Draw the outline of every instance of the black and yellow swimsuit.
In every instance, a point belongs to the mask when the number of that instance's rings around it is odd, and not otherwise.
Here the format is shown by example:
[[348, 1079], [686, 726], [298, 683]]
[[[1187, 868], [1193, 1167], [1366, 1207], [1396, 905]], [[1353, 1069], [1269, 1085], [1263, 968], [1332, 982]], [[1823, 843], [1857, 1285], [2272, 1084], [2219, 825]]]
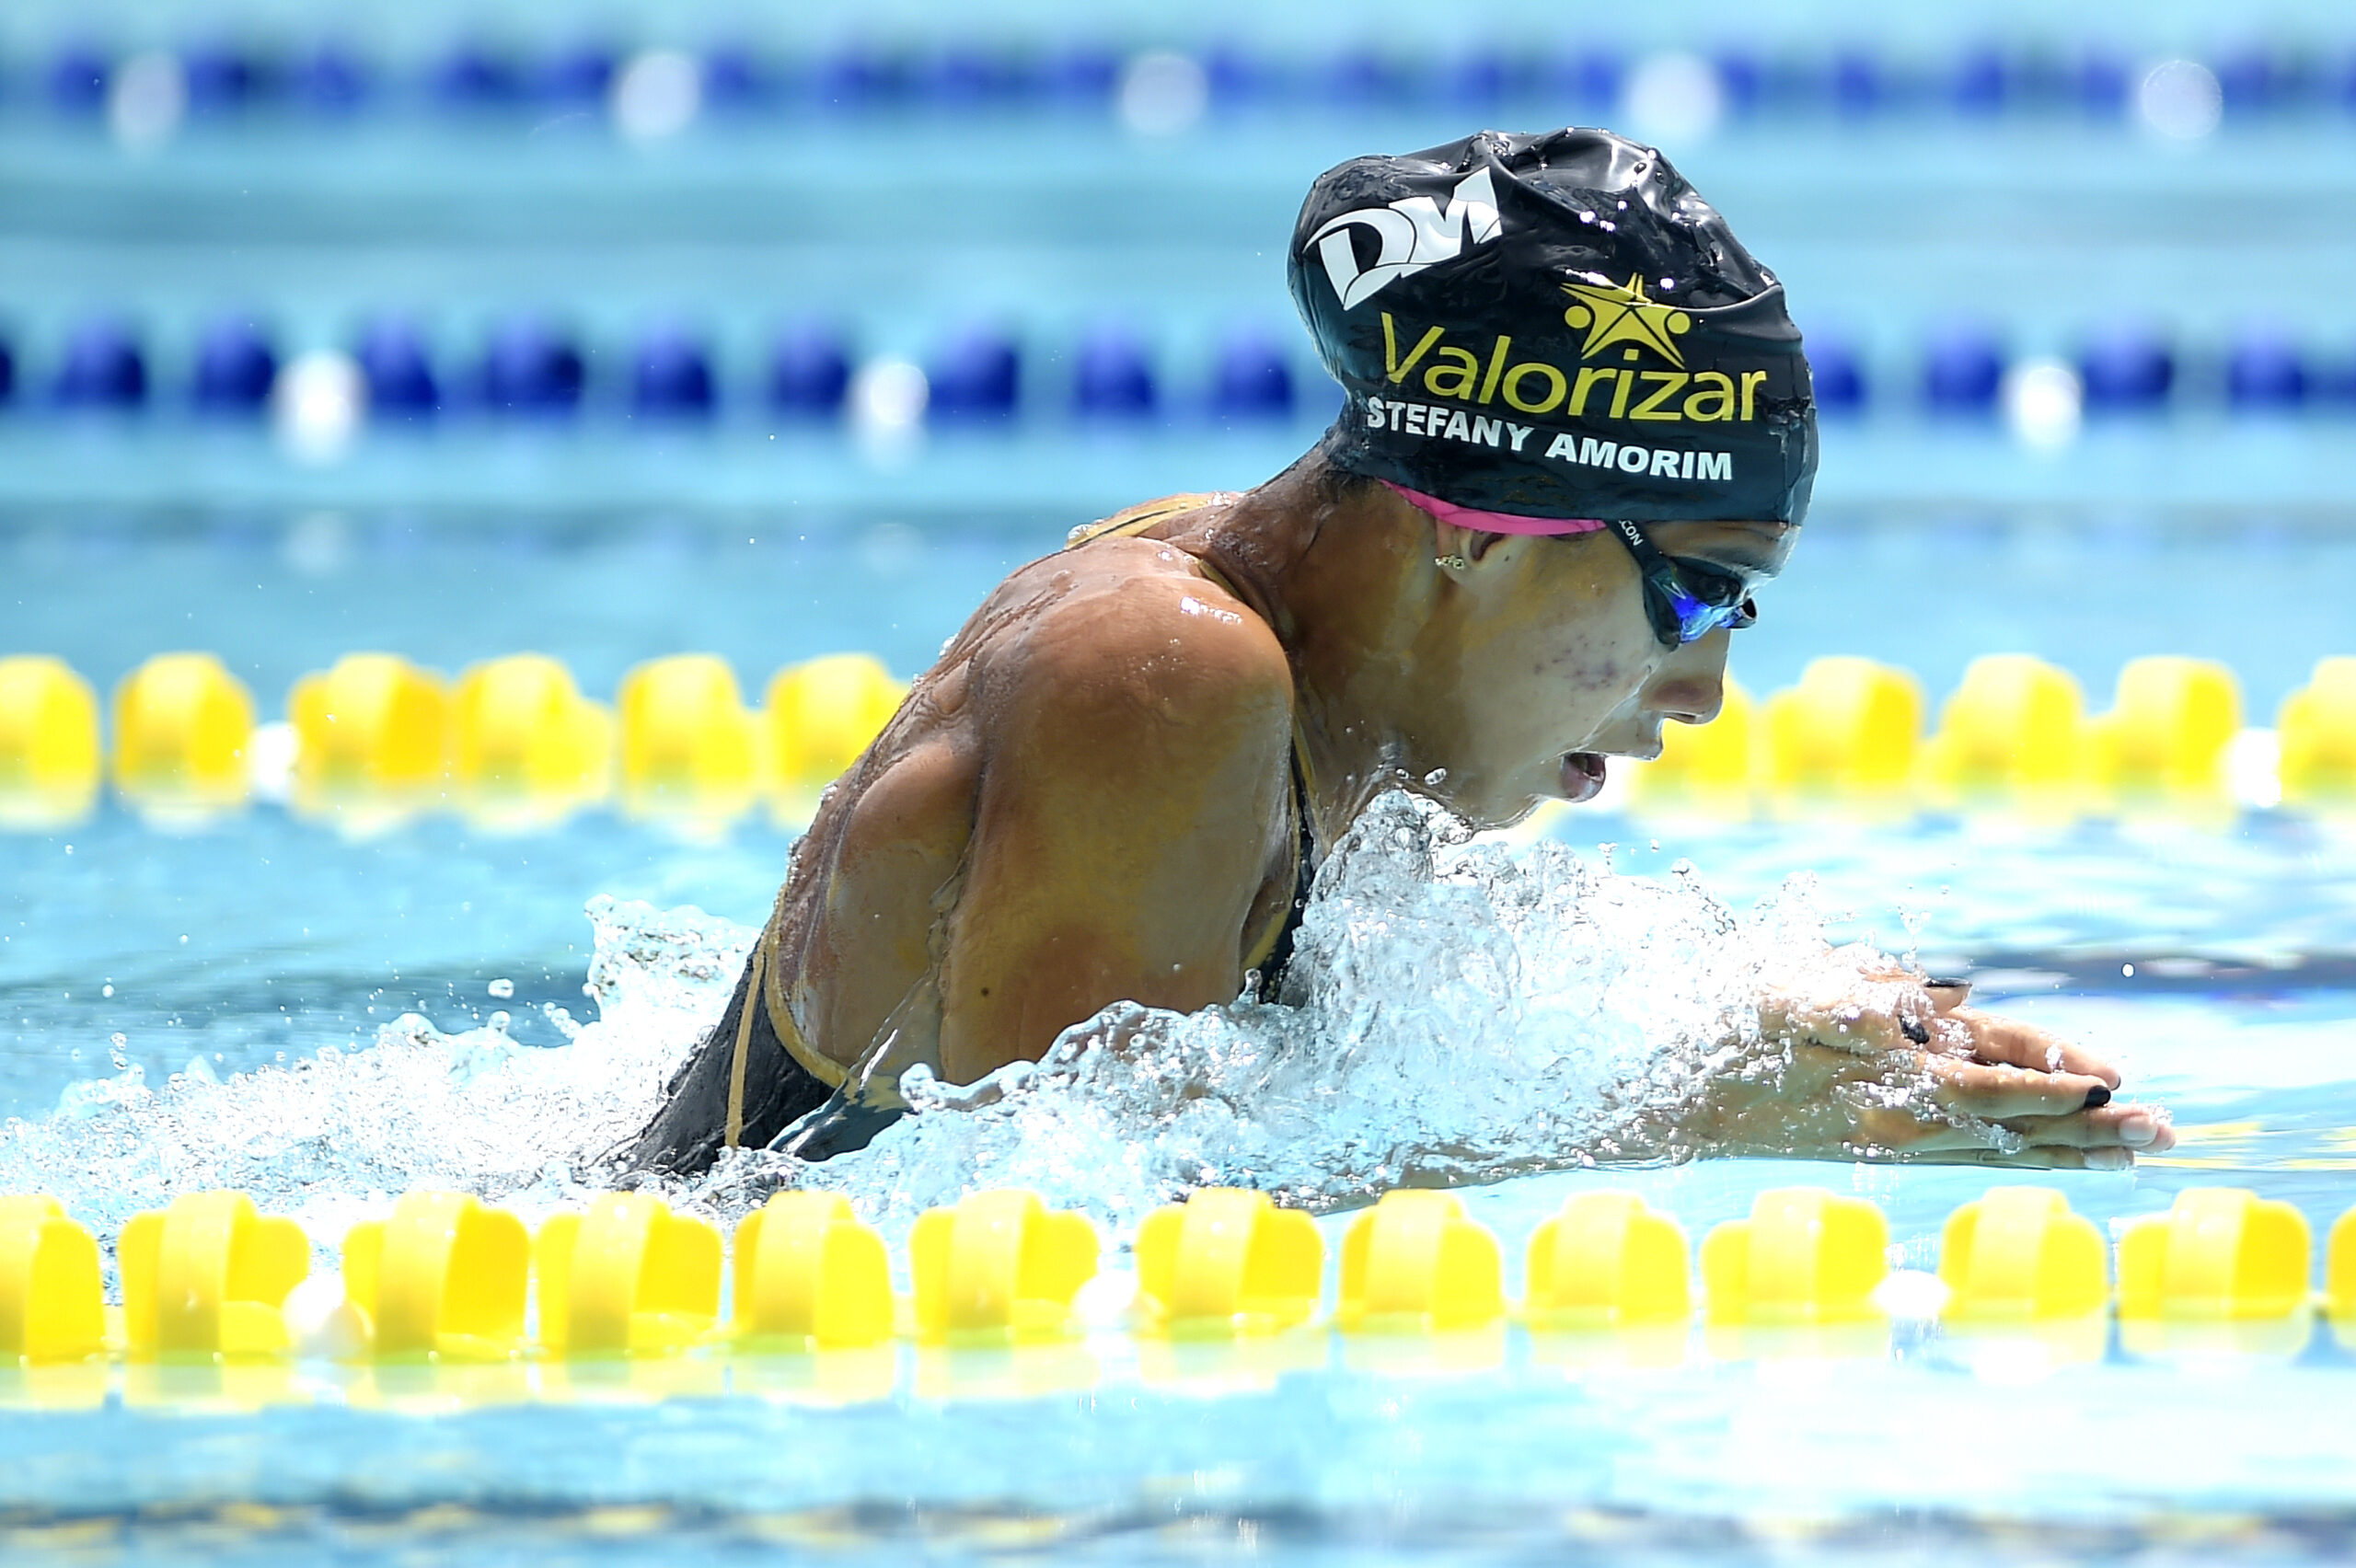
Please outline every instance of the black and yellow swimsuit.
[[[724, 1016], [666, 1088], [664, 1103], [626, 1157], [632, 1167], [691, 1173], [708, 1168], [722, 1148], [768, 1146], [812, 1160], [859, 1148], [907, 1112], [895, 1095], [896, 1071], [884, 1083], [870, 1061], [849, 1069], [809, 1046], [795, 1019], [775, 951], [784, 897], [781, 890], [778, 906], [752, 951]], [[1297, 850], [1292, 895], [1270, 917], [1246, 952], [1244, 966], [1261, 1000], [1274, 1000], [1289, 963], [1315, 872], [1311, 779], [1301, 736], [1296, 725], [1290, 775]], [[1164, 498], [1073, 531], [1067, 550], [1107, 536], [1131, 536], [1218, 498], [1192, 494]], [[1206, 575], [1232, 594], [1233, 587], [1208, 562], [1197, 562]]]

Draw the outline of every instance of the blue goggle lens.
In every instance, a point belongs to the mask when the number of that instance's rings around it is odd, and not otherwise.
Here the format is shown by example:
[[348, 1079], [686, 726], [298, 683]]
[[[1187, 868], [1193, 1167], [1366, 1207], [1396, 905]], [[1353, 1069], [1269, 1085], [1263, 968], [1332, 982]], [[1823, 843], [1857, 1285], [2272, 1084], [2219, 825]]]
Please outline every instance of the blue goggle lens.
[[1672, 612], [1680, 645], [1696, 641], [1721, 628], [1740, 628], [1753, 624], [1757, 618], [1755, 605], [1747, 594], [1732, 603], [1714, 603], [1695, 596], [1686, 586], [1680, 572], [1658, 585]]

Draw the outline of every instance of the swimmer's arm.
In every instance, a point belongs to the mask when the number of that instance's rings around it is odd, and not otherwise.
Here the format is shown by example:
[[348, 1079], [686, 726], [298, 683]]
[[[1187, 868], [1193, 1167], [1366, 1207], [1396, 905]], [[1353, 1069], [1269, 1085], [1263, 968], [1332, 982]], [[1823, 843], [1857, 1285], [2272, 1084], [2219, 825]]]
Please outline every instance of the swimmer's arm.
[[1290, 739], [1290, 677], [1284, 652], [1264, 623], [1199, 581], [1147, 578], [1065, 610], [1034, 629], [989, 697], [971, 860], [941, 969], [942, 1073], [965, 1083], [1013, 1059], [1037, 1059], [1061, 1031], [1119, 999], [1184, 1011], [1234, 999], [1241, 983], [1242, 925], [1268, 870], [1272, 844], [1283, 832]]
[[1698, 1101], [1660, 1133], [1687, 1151], [1848, 1159], [1859, 1158], [2047, 1168], [2124, 1169], [2137, 1153], [2161, 1153], [2173, 1146], [2175, 1134], [2163, 1109], [2111, 1099], [2121, 1077], [2108, 1062], [2028, 1024], [1963, 1006], [1969, 987], [1930, 985], [1893, 968], [1855, 976], [1841, 986], [1804, 977], [1761, 998], [1761, 1046], [1727, 1060]]

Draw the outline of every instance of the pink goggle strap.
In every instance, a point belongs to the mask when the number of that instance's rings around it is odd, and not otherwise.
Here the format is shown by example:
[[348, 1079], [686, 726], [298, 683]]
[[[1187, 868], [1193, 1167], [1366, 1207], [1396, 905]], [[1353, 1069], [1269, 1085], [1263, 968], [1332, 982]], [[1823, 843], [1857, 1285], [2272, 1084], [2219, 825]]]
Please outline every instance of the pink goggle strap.
[[1600, 530], [1607, 525], [1600, 519], [1553, 519], [1523, 516], [1461, 506], [1387, 480], [1380, 480], [1387, 488], [1439, 520], [1471, 529], [1503, 534], [1527, 536], [1567, 536]]

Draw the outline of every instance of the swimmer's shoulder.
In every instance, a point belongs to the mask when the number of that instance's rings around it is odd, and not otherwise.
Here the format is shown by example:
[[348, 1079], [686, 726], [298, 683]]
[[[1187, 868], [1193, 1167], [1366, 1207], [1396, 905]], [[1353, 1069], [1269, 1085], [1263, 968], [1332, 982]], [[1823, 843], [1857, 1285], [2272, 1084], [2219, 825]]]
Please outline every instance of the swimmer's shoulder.
[[1023, 610], [976, 650], [971, 668], [976, 694], [995, 715], [1091, 726], [1126, 720], [1149, 729], [1164, 722], [1193, 730], [1249, 732], [1269, 727], [1288, 735], [1293, 691], [1289, 657], [1270, 626], [1188, 552], [1163, 539], [1110, 536], [1035, 562], [1010, 579], [1003, 593]]

